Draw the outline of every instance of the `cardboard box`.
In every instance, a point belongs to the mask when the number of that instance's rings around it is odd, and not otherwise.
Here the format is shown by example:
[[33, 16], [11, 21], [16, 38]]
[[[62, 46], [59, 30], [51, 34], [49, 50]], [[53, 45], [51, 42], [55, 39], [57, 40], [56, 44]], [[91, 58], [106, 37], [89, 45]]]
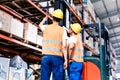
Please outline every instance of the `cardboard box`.
[[38, 28], [32, 24], [30, 23], [25, 23], [24, 26], [24, 38], [29, 41], [35, 43], [36, 43], [37, 34], [37, 30]]
[[6, 58], [0, 57], [0, 80], [8, 80], [9, 69], [9, 65], [10, 59]]
[[10, 66], [9, 75], [9, 80], [25, 80], [25, 69], [18, 69], [11, 67]]
[[12, 18], [11, 22], [10, 33], [11, 33], [19, 37], [23, 38], [23, 34], [24, 24], [21, 22], [13, 18]]
[[19, 37], [23, 38], [23, 23], [13, 18], [13, 17], [6, 13], [2, 11], [0, 11], [0, 19], [1, 25], [0, 30], [13, 34]]
[[37, 35], [37, 44], [41, 46], [42, 46], [42, 37], [39, 35]]
[[0, 30], [7, 32], [10, 32], [10, 27], [12, 18], [13, 17], [8, 14], [4, 12], [0, 11], [0, 19], [1, 25]]

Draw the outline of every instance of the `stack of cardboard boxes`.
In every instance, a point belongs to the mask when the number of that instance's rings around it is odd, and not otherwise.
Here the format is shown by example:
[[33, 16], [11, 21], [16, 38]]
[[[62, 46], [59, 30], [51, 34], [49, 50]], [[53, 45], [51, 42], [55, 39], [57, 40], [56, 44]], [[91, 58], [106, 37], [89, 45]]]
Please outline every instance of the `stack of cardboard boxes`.
[[37, 27], [31, 23], [24, 23], [18, 20], [13, 18], [13, 17], [6, 13], [2, 11], [0, 11], [0, 21], [1, 25], [0, 30], [11, 34], [12, 35], [14, 35], [21, 38], [25, 39], [26, 42], [26, 40], [31, 42], [35, 44], [37, 44], [41, 46], [42, 46], [41, 42], [42, 44], [42, 38], [39, 34], [38, 36], [38, 27]]

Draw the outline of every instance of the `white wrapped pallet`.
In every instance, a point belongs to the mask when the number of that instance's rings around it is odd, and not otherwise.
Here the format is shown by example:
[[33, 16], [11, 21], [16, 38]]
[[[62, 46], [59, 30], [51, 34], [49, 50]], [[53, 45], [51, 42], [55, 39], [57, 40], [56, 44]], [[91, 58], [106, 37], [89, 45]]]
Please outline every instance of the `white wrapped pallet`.
[[27, 73], [26, 80], [35, 80], [35, 76], [33, 74], [33, 70], [31, 69], [27, 69]]
[[0, 80], [8, 80], [9, 69], [9, 65], [10, 59], [6, 58], [0, 57]]
[[35, 43], [36, 43], [37, 33], [37, 27], [30, 23], [25, 23], [24, 26], [24, 31], [25, 29], [24, 34], [24, 38], [29, 41]]
[[12, 18], [11, 22], [10, 33], [11, 33], [19, 37], [23, 38], [23, 34], [24, 24], [21, 22], [13, 18]]
[[37, 35], [37, 44], [41, 46], [42, 46], [42, 37], [39, 35]]
[[17, 69], [13, 67], [10, 67], [9, 72], [9, 80], [25, 80], [25, 69], [24, 69], [20, 68], [22, 69]]
[[10, 27], [12, 18], [13, 17], [8, 14], [4, 12], [0, 11], [0, 19], [1, 25], [0, 30], [7, 32], [10, 32]]

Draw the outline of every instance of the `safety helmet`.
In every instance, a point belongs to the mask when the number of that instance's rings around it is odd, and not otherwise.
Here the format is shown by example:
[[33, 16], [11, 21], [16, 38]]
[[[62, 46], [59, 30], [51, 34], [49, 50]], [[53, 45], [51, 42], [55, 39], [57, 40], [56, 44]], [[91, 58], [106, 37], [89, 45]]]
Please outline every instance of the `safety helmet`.
[[63, 13], [61, 9], [57, 9], [53, 11], [52, 16], [60, 19], [63, 19]]
[[70, 26], [73, 31], [77, 34], [80, 33], [80, 32], [82, 29], [80, 24], [78, 23], [73, 23], [75, 24], [71, 24]]

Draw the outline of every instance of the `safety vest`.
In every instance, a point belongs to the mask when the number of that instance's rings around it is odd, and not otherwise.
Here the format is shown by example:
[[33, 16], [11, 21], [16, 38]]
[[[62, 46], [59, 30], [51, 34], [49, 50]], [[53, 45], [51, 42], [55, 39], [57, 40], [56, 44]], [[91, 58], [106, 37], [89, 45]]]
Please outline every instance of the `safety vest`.
[[59, 56], [63, 56], [62, 49], [62, 39], [63, 31], [64, 31], [63, 27], [53, 25], [52, 23], [51, 25], [47, 25], [45, 28], [43, 36], [42, 47], [42, 54], [55, 55]]
[[80, 38], [80, 35], [75, 35], [75, 36], [77, 40], [77, 42], [74, 47], [71, 54], [70, 59], [71, 60], [72, 60], [76, 62], [83, 62], [83, 49], [82, 42]]

